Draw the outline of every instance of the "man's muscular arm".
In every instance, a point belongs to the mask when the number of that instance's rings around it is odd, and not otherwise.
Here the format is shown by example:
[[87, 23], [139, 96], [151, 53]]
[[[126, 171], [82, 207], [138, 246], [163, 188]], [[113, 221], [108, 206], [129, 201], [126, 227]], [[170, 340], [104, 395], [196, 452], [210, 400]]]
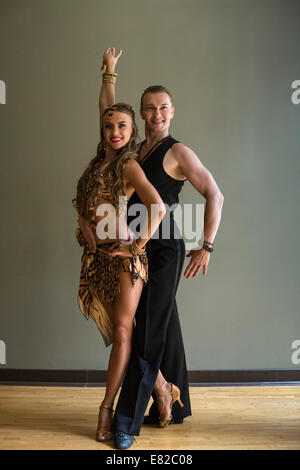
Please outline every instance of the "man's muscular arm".
[[[178, 142], [174, 147], [174, 157], [176, 160], [180, 171], [191, 183], [195, 188], [206, 200], [204, 219], [204, 239], [210, 242], [213, 242], [217, 232], [221, 218], [221, 215], [224, 197], [212, 175], [200, 161], [195, 153], [189, 148]], [[203, 265], [203, 275], [206, 275], [207, 267], [211, 254], [202, 248], [197, 250], [192, 250], [187, 256], [192, 258], [184, 274], [189, 279], [191, 276], [196, 277]]]

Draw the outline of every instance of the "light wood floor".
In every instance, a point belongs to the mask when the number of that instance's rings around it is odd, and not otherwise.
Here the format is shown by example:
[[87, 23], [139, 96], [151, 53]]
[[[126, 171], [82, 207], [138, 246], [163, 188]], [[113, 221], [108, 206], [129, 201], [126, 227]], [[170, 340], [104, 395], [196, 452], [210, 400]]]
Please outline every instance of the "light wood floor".
[[[164, 429], [145, 424], [130, 450], [161, 449], [189, 450], [194, 449], [300, 449], [300, 386], [244, 386], [242, 387], [190, 387], [193, 416], [187, 418], [183, 424], [171, 425]], [[95, 440], [99, 404], [104, 396], [104, 388], [93, 387], [1, 386], [0, 387], [0, 449], [21, 449], [58, 449], [62, 450], [81, 449], [114, 450], [113, 443], [100, 443]]]

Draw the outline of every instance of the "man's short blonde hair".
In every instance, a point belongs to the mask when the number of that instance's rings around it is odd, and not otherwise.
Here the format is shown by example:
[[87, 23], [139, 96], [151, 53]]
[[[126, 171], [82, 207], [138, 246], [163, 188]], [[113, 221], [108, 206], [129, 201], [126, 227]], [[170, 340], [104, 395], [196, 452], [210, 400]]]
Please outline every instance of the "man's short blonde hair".
[[166, 93], [169, 97], [171, 101], [172, 107], [173, 105], [173, 99], [171, 94], [167, 88], [161, 85], [153, 85], [155, 86], [150, 86], [144, 90], [143, 94], [142, 94], [140, 103], [141, 109], [143, 105], [143, 99], [146, 94], [151, 93]]

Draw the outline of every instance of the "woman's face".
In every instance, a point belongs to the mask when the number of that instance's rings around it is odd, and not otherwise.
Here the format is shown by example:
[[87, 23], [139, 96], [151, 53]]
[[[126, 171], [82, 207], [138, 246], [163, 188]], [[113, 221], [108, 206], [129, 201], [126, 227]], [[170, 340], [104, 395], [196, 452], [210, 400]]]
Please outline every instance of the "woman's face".
[[104, 115], [103, 120], [103, 133], [105, 142], [107, 146], [114, 150], [118, 150], [125, 146], [130, 140], [133, 128], [132, 127], [132, 120], [130, 116], [126, 113], [121, 112], [117, 111], [110, 111]]

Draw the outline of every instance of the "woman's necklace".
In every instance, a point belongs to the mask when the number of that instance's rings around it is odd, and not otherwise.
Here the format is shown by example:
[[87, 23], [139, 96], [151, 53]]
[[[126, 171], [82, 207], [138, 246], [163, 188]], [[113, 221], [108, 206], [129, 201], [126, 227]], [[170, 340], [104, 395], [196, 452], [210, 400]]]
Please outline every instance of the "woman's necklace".
[[104, 166], [104, 167], [100, 172], [100, 176], [103, 177], [104, 177], [108, 166], [111, 164], [109, 162], [108, 165]]
[[105, 176], [106, 166], [103, 170], [101, 167], [105, 159], [105, 156], [102, 156], [99, 160], [95, 165], [93, 169], [88, 176], [87, 187], [86, 186], [87, 193], [90, 193], [95, 183], [95, 180], [99, 177], [103, 178]]
[[[108, 165], [105, 161], [105, 156], [100, 159], [93, 172], [93, 177], [97, 177], [99, 176], [104, 177], [108, 166], [110, 166], [110, 162], [108, 162]], [[102, 169], [101, 167], [104, 162], [106, 163]]]

